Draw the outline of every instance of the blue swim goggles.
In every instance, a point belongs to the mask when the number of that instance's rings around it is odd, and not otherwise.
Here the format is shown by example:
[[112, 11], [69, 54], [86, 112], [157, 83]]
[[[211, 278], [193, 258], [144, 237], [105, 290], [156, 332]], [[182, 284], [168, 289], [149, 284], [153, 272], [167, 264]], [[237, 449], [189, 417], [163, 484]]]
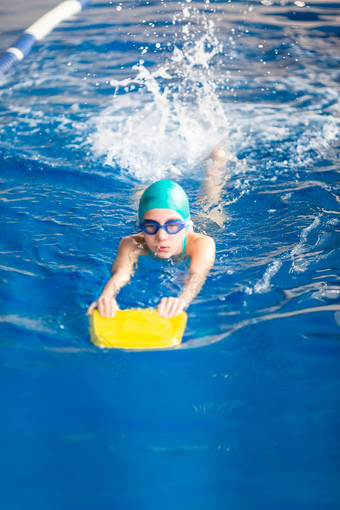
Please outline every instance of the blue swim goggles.
[[147, 234], [151, 235], [155, 235], [159, 229], [164, 229], [167, 233], [171, 235], [176, 234], [182, 230], [187, 225], [183, 221], [179, 220], [172, 220], [168, 221], [163, 225], [162, 225], [155, 221], [151, 220], [146, 220], [141, 222], [139, 226], [140, 226], [141, 230]]

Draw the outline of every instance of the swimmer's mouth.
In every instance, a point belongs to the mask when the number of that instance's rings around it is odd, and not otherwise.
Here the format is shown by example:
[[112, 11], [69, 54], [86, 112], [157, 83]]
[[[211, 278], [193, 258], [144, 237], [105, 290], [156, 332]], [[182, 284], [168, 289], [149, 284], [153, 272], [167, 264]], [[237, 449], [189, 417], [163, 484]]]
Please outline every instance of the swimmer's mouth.
[[166, 251], [170, 248], [167, 246], [158, 246], [157, 248], [156, 246], [156, 251]]

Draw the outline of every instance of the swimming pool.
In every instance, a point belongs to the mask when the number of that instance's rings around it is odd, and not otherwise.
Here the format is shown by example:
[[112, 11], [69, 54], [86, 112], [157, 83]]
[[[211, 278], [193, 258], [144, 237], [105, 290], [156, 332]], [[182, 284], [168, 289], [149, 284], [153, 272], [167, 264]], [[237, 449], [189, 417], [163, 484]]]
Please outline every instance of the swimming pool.
[[[0, 81], [1, 139], [0, 143], [2, 242], [0, 267], [2, 282], [1, 304], [2, 468], [2, 507], [14, 509], [98, 509], [125, 508], [334, 509], [338, 507], [338, 371], [340, 310], [339, 297], [338, 68], [336, 3], [305, 2], [169, 2], [94, 1], [92, 7], [58, 27]], [[174, 178], [189, 192], [195, 229], [215, 237], [218, 258], [203, 290], [188, 311], [188, 323], [182, 347], [171, 351], [138, 353], [100, 350], [90, 344], [85, 310], [106, 281], [120, 238], [135, 230], [137, 192], [154, 179], [164, 177]], [[132, 282], [120, 292], [120, 306], [155, 306], [160, 296], [177, 292], [187, 266], [142, 259]], [[207, 198], [203, 189], [204, 160], [215, 146], [230, 151], [230, 161], [220, 186]]]

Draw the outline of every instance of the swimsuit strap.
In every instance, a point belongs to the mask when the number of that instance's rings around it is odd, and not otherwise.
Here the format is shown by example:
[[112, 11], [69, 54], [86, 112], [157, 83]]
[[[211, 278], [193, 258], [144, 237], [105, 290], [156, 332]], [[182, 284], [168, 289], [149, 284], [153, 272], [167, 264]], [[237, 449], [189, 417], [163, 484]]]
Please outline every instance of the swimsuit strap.
[[185, 235], [183, 242], [183, 244], [181, 256], [182, 257], [184, 256], [186, 248], [187, 235]]

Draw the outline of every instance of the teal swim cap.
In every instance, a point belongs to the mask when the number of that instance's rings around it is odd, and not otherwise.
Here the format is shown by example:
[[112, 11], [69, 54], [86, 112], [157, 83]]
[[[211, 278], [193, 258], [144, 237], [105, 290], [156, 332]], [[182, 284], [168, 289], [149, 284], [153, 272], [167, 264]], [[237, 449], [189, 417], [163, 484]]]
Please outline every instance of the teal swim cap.
[[170, 180], [159, 180], [152, 184], [143, 192], [139, 205], [139, 221], [141, 222], [146, 212], [152, 209], [170, 209], [175, 211], [181, 216], [184, 221], [189, 220], [190, 214], [188, 198], [183, 188], [178, 184]]

